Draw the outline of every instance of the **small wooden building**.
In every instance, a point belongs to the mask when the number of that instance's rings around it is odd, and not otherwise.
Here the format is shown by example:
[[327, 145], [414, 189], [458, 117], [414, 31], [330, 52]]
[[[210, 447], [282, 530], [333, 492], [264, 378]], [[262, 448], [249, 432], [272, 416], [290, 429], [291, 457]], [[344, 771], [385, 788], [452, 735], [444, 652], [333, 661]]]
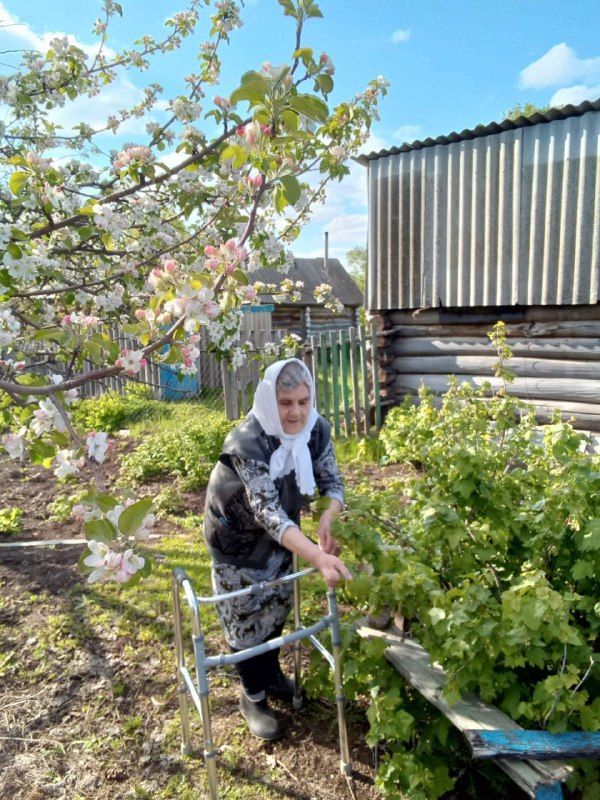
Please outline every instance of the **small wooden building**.
[[[304, 285], [299, 301], [279, 303], [270, 294], [260, 295], [261, 302], [274, 305], [271, 317], [273, 330], [283, 330], [299, 335], [303, 340], [311, 335], [359, 325], [359, 309], [363, 304], [363, 294], [337, 258], [294, 258], [294, 265], [287, 273], [273, 269], [258, 269], [249, 274], [251, 282], [259, 281], [280, 286], [283, 280], [302, 281]], [[345, 307], [341, 313], [336, 314], [317, 302], [313, 294], [314, 288], [323, 283], [330, 285], [335, 295]]]
[[505, 320], [514, 358], [512, 369], [518, 377], [508, 390], [537, 405], [541, 421], [558, 407], [581, 428], [600, 431], [600, 100], [497, 123], [366, 155], [369, 192], [369, 232], [366, 310], [379, 317], [381, 335], [382, 394], [389, 405], [417, 392], [421, 383], [443, 393], [450, 373], [476, 384], [492, 378], [496, 357], [485, 334], [497, 320]]

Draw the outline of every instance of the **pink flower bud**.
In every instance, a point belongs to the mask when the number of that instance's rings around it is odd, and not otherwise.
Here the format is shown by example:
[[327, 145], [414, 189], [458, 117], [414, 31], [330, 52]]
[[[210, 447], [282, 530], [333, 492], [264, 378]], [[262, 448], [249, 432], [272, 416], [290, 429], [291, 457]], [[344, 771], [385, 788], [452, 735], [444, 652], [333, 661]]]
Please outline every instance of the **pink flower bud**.
[[189, 345], [194, 345], [200, 342], [200, 338], [201, 338], [199, 334], [194, 334], [190, 336], [189, 336], [187, 341]]
[[205, 263], [205, 267], [210, 270], [216, 270], [220, 262], [216, 259], [212, 258], [208, 259]]
[[235, 270], [236, 268], [236, 264], [232, 262], [227, 262], [225, 265], [225, 272], [228, 274], [232, 274]]
[[143, 321], [147, 320], [146, 319], [146, 311], [143, 309], [136, 309], [135, 312], [135, 316], [138, 320]]
[[216, 95], [213, 99], [213, 103], [224, 110], [229, 108], [231, 105], [230, 99], [220, 96], [221, 95]]
[[208, 245], [204, 247], [204, 252], [206, 256], [211, 257], [218, 255], [218, 248], [212, 245]]
[[205, 305], [203, 310], [206, 315], [209, 319], [213, 319], [217, 317], [220, 312], [220, 306], [216, 303], [212, 301], [208, 301]]
[[245, 295], [245, 299], [249, 301], [253, 301], [256, 297], [256, 292], [254, 288], [250, 286], [246, 288]]
[[253, 187], [258, 188], [262, 185], [264, 181], [264, 177], [263, 175], [259, 173], [249, 178], [250, 182]]
[[245, 247], [238, 247], [240, 248], [236, 248], [235, 255], [236, 259], [241, 262], [243, 262], [247, 259], [248, 255], [248, 253]]
[[172, 273], [175, 272], [178, 267], [178, 262], [173, 259], [169, 259], [164, 262], [163, 267], [168, 273]]
[[270, 125], [265, 124], [261, 124], [260, 129], [263, 135], [271, 137], [272, 133], [272, 129]]
[[225, 242], [225, 247], [231, 252], [235, 252], [237, 246], [236, 243], [235, 239], [230, 239]]
[[69, 315], [65, 315], [61, 321], [61, 325], [65, 326], [71, 324], [71, 316]]

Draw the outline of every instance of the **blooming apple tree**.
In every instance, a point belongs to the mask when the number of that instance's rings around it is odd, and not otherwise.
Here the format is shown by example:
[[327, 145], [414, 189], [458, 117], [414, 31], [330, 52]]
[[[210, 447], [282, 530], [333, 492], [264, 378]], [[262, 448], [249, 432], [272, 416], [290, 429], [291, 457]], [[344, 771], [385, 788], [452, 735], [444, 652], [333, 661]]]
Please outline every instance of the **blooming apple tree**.
[[[277, 0], [294, 25], [289, 64], [264, 63], [241, 77], [240, 85], [228, 96], [212, 95], [220, 80], [221, 58], [242, 18], [234, 0], [191, 0], [186, 10], [167, 18], [164, 39], [143, 36], [130, 48], [117, 53], [108, 47], [111, 20], [124, 12], [114, 0], [103, 0], [103, 16], [93, 24], [98, 46], [84, 50], [66, 38], [55, 38], [45, 52], [25, 52], [20, 69], [0, 78], [0, 100], [8, 110], [0, 129], [1, 186], [0, 249], [0, 394], [5, 432], [1, 442], [9, 456], [51, 467], [59, 478], [93, 475], [90, 493], [77, 509], [90, 547], [81, 559], [91, 581], [110, 578], [123, 582], [139, 580], [151, 564], [138, 548], [154, 522], [149, 498], [125, 500], [105, 493], [101, 467], [110, 444], [104, 431], [76, 431], [69, 410], [84, 383], [117, 376], [134, 378], [149, 359], [178, 366], [183, 374], [195, 371], [199, 330], [206, 326], [213, 349], [236, 366], [248, 356], [248, 345], [240, 343], [240, 304], [253, 301], [261, 287], [250, 285], [249, 272], [258, 266], [285, 268], [291, 258], [289, 247], [329, 182], [349, 173], [345, 162], [365, 142], [386, 82], [380, 77], [354, 98], [331, 109], [327, 102], [334, 86], [334, 67], [328, 54], [317, 54], [302, 42], [306, 21], [322, 15], [313, 0]], [[135, 107], [116, 109], [99, 128], [82, 122], [67, 131], [56, 122], [57, 111], [84, 98], [97, 97], [125, 72], [145, 71], [154, 57], [164, 58], [196, 33], [201, 12], [211, 16], [209, 39], [198, 43], [198, 71], [185, 76], [186, 92], [165, 101], [161, 85], [149, 84]], [[145, 120], [147, 135], [106, 155], [98, 140], [134, 119]], [[116, 325], [136, 344], [121, 350], [110, 334]], [[319, 286], [319, 300], [336, 304], [329, 286]], [[292, 294], [301, 288], [289, 280], [282, 290]]]

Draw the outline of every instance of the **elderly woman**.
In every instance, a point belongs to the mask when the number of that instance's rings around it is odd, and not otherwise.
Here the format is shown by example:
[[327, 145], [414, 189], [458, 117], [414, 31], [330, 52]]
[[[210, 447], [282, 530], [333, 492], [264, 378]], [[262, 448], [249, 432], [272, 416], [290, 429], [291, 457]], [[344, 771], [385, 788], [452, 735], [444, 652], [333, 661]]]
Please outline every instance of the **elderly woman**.
[[[212, 579], [215, 593], [222, 594], [264, 581], [270, 581], [291, 573], [292, 553], [298, 554], [319, 570], [329, 586], [335, 586], [342, 577], [352, 577], [338, 556], [339, 546], [331, 534], [331, 522], [343, 505], [343, 483], [335, 459], [328, 423], [316, 412], [312, 377], [306, 366], [298, 358], [277, 362], [268, 368], [256, 391], [252, 411], [226, 438], [221, 455], [211, 474], [206, 497], [204, 526], [206, 542], [212, 557]], [[280, 635], [291, 606], [292, 587], [285, 584], [218, 604], [217, 609], [228, 645], [232, 651], [248, 648]], [[267, 695], [291, 701], [294, 683], [281, 672], [278, 650], [274, 650], [236, 665], [242, 684], [240, 709], [254, 735], [267, 740], [277, 738], [281, 732], [279, 721], [267, 704]], [[330, 499], [329, 507], [320, 515], [317, 546], [300, 531], [300, 511], [306, 497], [317, 490]]]

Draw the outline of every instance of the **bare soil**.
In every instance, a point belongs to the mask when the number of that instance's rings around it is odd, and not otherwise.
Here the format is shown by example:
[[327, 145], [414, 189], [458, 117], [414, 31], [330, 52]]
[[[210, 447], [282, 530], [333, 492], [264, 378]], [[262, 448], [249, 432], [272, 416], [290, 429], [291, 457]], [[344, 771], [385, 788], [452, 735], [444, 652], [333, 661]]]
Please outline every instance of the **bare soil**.
[[[151, 622], [156, 638], [144, 640], [144, 626], [120, 624], [110, 599], [83, 583], [76, 566], [82, 546], [74, 545], [0, 549], [0, 800], [105, 800], [124, 799], [189, 800], [207, 797], [202, 759], [180, 756], [179, 717], [168, 597]], [[349, 736], [356, 772], [351, 782], [340, 776], [335, 706], [326, 700], [310, 701], [300, 713], [275, 703], [286, 725], [286, 735], [276, 743], [262, 743], [249, 734], [238, 713], [236, 678], [229, 672], [216, 673], [211, 689], [215, 741], [221, 745], [220, 770], [224, 798], [291, 798], [295, 800], [372, 799], [381, 796], [374, 788], [372, 754], [363, 742], [367, 726], [362, 709], [349, 709]], [[0, 542], [81, 538], [78, 524], [50, 522], [49, 504], [62, 491], [51, 472], [36, 466], [15, 467], [15, 461], [0, 458], [0, 506], [19, 506], [25, 514], [22, 534], [0, 537]], [[203, 506], [203, 492], [186, 495], [185, 506], [197, 514]], [[161, 520], [157, 526], [158, 533], [187, 536], [172, 524]], [[200, 722], [193, 720], [194, 741], [201, 746]], [[291, 654], [286, 654], [283, 667], [291, 674]], [[166, 484], [155, 484], [157, 493]]]

